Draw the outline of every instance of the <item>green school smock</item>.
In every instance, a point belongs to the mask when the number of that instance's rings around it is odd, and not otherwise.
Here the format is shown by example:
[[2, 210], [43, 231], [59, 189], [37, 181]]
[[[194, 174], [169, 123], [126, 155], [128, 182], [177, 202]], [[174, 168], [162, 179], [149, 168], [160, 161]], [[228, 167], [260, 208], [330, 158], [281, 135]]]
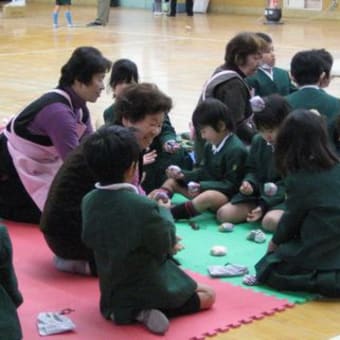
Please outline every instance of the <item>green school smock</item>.
[[87, 194], [83, 200], [82, 206], [83, 216], [83, 239], [85, 244], [94, 250], [101, 291], [100, 306], [101, 313], [108, 320], [113, 312], [116, 323], [123, 324], [132, 322], [140, 310], [153, 308], [160, 309], [170, 309], [182, 306], [195, 292], [198, 285], [173, 262], [169, 257], [175, 242], [175, 227], [170, 211], [157, 205], [157, 203], [126, 188], [115, 190], [96, 189]]
[[[163, 145], [170, 140], [176, 141], [176, 132], [170, 121], [169, 117], [166, 113], [160, 134], [155, 137], [148, 150], [156, 150], [157, 154], [157, 158], [153, 163], [143, 166], [145, 173], [145, 177], [142, 184], [143, 189], [148, 193], [155, 189], [160, 187], [164, 182], [167, 179], [166, 172], [167, 167], [171, 165], [176, 165], [184, 169], [192, 169], [192, 161], [188, 153], [182, 148], [181, 148], [174, 153], [169, 153], [163, 150]], [[104, 111], [104, 118], [105, 124], [115, 124], [116, 122], [115, 111], [114, 104]]]
[[[260, 134], [257, 134], [253, 139], [246, 163], [246, 174], [243, 180], [251, 183], [254, 189], [253, 195], [245, 195], [239, 192], [232, 198], [231, 202], [235, 204], [247, 202], [254, 202], [261, 205], [266, 210], [272, 208], [280, 208], [283, 209], [283, 203], [285, 199], [285, 193], [284, 182], [278, 174], [275, 167], [273, 151], [273, 147], [266, 142]], [[264, 191], [264, 183], [271, 182], [277, 184], [277, 191], [275, 195], [269, 197]], [[282, 204], [282, 206], [278, 207], [277, 204]]]
[[21, 328], [16, 309], [20, 305], [22, 304], [23, 300], [22, 296], [19, 290], [16, 276], [12, 262], [12, 247], [10, 239], [5, 226], [0, 225], [0, 339], [15, 340], [22, 339], [22, 335]]
[[314, 109], [318, 111], [322, 115], [326, 117], [328, 124], [340, 113], [340, 100], [337, 98], [328, 94], [324, 90], [313, 87], [303, 87], [295, 92], [285, 97], [291, 106], [293, 110], [298, 109]]
[[183, 171], [184, 176], [183, 180], [187, 183], [191, 181], [199, 182], [201, 191], [212, 190], [218, 191], [224, 194], [229, 198], [237, 192], [242, 179], [244, 175], [245, 163], [248, 153], [246, 147], [242, 142], [235, 134], [231, 134], [225, 142], [222, 148], [218, 152], [214, 153], [211, 144], [207, 143], [206, 142], [203, 157], [203, 163], [201, 167], [195, 170], [189, 171]]
[[303, 171], [288, 176], [285, 180], [287, 195], [287, 210], [282, 217], [273, 238], [273, 242], [278, 245], [278, 249], [274, 252], [266, 254], [256, 265], [256, 270], [259, 281], [278, 289], [295, 290], [303, 290], [316, 293], [320, 293], [327, 296], [335, 296], [340, 297], [340, 167], [338, 163], [330, 169], [317, 172], [309, 172]]
[[272, 70], [273, 78], [272, 80], [260, 67], [257, 71], [253, 76], [248, 77], [245, 79], [251, 89], [254, 89], [255, 95], [263, 97], [273, 94], [279, 94], [285, 96], [297, 90], [297, 89], [290, 79], [289, 73], [285, 70], [274, 66]]

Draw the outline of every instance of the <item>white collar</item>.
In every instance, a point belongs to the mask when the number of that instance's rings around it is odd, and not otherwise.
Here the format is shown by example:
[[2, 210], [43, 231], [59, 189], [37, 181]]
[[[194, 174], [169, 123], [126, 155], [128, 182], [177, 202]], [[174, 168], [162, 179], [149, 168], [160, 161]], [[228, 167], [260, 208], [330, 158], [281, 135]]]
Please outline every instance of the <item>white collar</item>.
[[113, 190], [128, 189], [128, 190], [136, 192], [137, 194], [139, 193], [137, 187], [130, 183], [118, 183], [106, 185], [100, 185], [100, 184], [98, 181], [95, 185], [96, 188], [98, 189], [109, 190]]
[[273, 68], [266, 65], [267, 67], [260, 66], [259, 69], [263, 72], [269, 77], [273, 80]]
[[229, 133], [219, 144], [218, 146], [217, 146], [213, 144], [212, 145], [212, 150], [213, 154], [215, 154], [219, 152], [223, 147], [228, 138], [233, 134], [231, 133]]
[[318, 90], [321, 88], [317, 85], [304, 85], [300, 87], [299, 86], [299, 90], [306, 88], [313, 88]]

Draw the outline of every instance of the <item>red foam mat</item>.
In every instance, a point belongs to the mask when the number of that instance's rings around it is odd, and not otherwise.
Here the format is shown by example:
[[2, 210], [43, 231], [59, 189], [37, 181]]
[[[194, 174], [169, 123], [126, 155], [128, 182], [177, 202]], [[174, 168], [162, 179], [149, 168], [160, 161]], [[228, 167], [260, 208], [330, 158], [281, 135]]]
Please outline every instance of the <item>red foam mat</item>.
[[[39, 229], [35, 226], [5, 221], [4, 223], [8, 228], [12, 240], [14, 251], [14, 262], [20, 289], [24, 297], [24, 304], [18, 309], [25, 339], [33, 340], [42, 338], [38, 335], [36, 324], [36, 318], [39, 312], [58, 311], [69, 307], [75, 311], [68, 315], [76, 325], [76, 331], [60, 335], [54, 335], [51, 339], [55, 340], [72, 339], [90, 340], [97, 339], [117, 339], [121, 340], [141, 338], [145, 340], [161, 338], [150, 333], [140, 325], [117, 326], [101, 317], [98, 307], [99, 291], [97, 279], [79, 276], [56, 271], [52, 264], [52, 254], [46, 245]], [[194, 273], [189, 274], [199, 282], [213, 286], [216, 291], [217, 299], [213, 309], [195, 314], [172, 319], [169, 330], [163, 338], [172, 340], [191, 339], [201, 339], [251, 322], [285, 309], [292, 306], [287, 300], [282, 300], [213, 279]]]

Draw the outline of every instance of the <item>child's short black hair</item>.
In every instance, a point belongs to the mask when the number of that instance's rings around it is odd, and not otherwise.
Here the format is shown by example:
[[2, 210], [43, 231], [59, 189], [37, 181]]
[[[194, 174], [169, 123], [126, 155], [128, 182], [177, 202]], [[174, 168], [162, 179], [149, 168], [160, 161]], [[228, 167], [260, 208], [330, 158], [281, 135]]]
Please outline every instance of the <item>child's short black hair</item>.
[[138, 83], [139, 79], [138, 71], [137, 66], [134, 62], [128, 59], [119, 59], [113, 63], [109, 82], [110, 86], [113, 88], [118, 84], [123, 83], [131, 83], [133, 82]]
[[259, 130], [266, 129], [271, 129], [278, 128], [291, 110], [290, 106], [286, 99], [282, 96], [278, 94], [273, 94], [263, 98], [264, 104], [264, 108], [260, 111], [254, 112], [253, 119], [257, 129]]
[[135, 123], [144, 119], [148, 115], [153, 115], [162, 112], [167, 114], [172, 107], [172, 99], [160, 91], [156, 85], [148, 83], [141, 83], [139, 84], [130, 84], [125, 88], [116, 100], [115, 104], [116, 118], [116, 123], [121, 124], [123, 118]]
[[324, 65], [320, 56], [315, 50], [308, 50], [304, 51], [301, 51], [295, 54], [292, 59], [290, 68], [291, 74], [296, 82], [299, 86], [310, 85], [314, 85], [318, 83], [322, 74], [324, 71]]
[[209, 98], [199, 104], [198, 105], [193, 113], [192, 120], [194, 126], [196, 131], [198, 131], [202, 128], [206, 126], [211, 126], [215, 131], [219, 132], [219, 123], [222, 122], [224, 123], [226, 128], [231, 132], [235, 130], [235, 125], [229, 108], [222, 102], [214, 98]]
[[116, 183], [120, 183], [124, 181], [124, 174], [134, 162], [138, 162], [140, 154], [140, 148], [134, 133], [131, 129], [116, 125], [107, 126], [105, 125], [100, 128], [86, 139], [82, 145], [84, 158], [89, 168], [93, 175], [94, 179], [104, 185]]
[[340, 161], [332, 149], [328, 135], [325, 118], [318, 114], [305, 109], [298, 109], [291, 112], [284, 121], [280, 128], [276, 139], [275, 154], [276, 165], [279, 172], [284, 176], [291, 173], [295, 173], [302, 170], [307, 171], [318, 171], [328, 169]]
[[330, 52], [323, 48], [322, 49], [318, 49], [312, 50], [320, 57], [323, 64], [324, 70], [325, 73], [327, 78], [329, 78], [333, 64], [333, 57]]

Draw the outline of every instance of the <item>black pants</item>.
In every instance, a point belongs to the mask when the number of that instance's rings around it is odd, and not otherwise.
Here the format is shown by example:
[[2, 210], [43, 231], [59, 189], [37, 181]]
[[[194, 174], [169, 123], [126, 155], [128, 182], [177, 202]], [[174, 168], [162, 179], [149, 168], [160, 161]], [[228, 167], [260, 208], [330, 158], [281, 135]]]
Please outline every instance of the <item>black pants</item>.
[[3, 218], [20, 222], [35, 223], [39, 223], [41, 212], [29, 195], [24, 187], [14, 166], [10, 155], [7, 148], [7, 139], [2, 133], [0, 136], [0, 217]]
[[[186, 11], [187, 15], [192, 16], [193, 14], [193, 0], [186, 0], [185, 3], [186, 7]], [[176, 13], [177, 0], [170, 0], [170, 15], [175, 17]]]

